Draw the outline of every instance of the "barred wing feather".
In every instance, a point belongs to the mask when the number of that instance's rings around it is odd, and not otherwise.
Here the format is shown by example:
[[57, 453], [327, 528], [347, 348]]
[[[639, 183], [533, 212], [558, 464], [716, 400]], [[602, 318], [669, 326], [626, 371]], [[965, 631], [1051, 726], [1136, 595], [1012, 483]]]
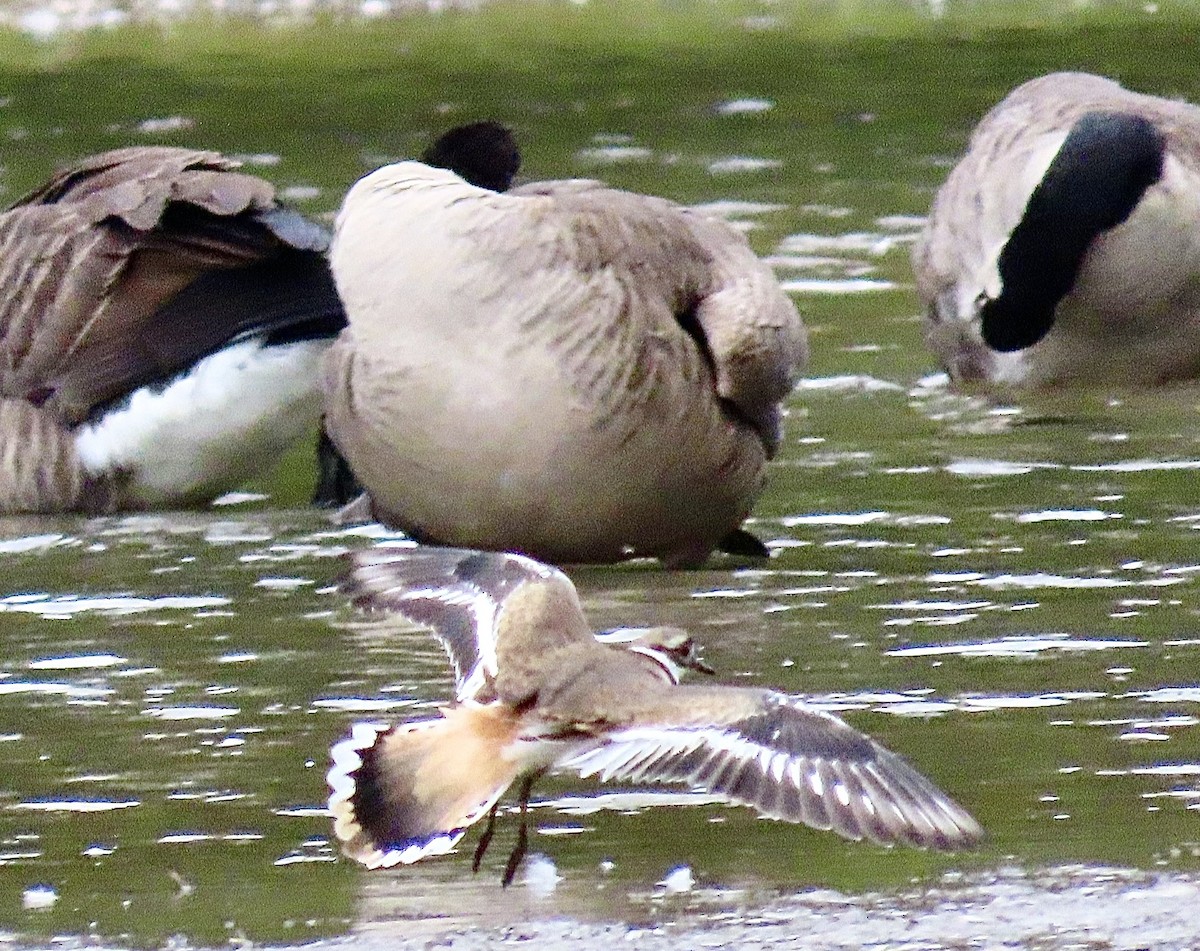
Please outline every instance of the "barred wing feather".
[[374, 548], [353, 553], [353, 568], [344, 586], [360, 606], [395, 612], [414, 622], [429, 626], [448, 654], [454, 671], [457, 701], [480, 700], [486, 683], [497, 676], [497, 623], [502, 604], [518, 588], [528, 582], [547, 582], [571, 586], [571, 582], [558, 570], [520, 555], [423, 546], [412, 548]]
[[[559, 762], [556, 766], [587, 776], [636, 782], [680, 782], [726, 796], [732, 802], [753, 806], [765, 816], [835, 831], [849, 839], [868, 839], [883, 844], [902, 843], [945, 850], [969, 847], [983, 838], [983, 830], [970, 815], [900, 757], [833, 716], [781, 694], [762, 692], [757, 709], [716, 723], [711, 717], [715, 703], [709, 703], [704, 723], [682, 716], [683, 722], [638, 723], [607, 733], [604, 744]], [[676, 688], [682, 712], [689, 688]], [[731, 702], [731, 711], [743, 705]]]

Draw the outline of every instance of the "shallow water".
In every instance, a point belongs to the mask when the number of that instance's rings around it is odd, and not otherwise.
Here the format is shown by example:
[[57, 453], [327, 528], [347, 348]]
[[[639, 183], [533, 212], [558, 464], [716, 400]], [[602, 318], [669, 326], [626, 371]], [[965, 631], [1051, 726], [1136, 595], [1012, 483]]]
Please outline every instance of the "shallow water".
[[[0, 69], [0, 126], [9, 196], [35, 184], [57, 160], [138, 140], [208, 146], [242, 154], [313, 214], [329, 213], [351, 179], [457, 120], [491, 113], [517, 124], [531, 177], [584, 175], [706, 206], [736, 222], [794, 295], [812, 332], [813, 362], [790, 404], [786, 442], [752, 526], [774, 549], [770, 565], [669, 573], [650, 565], [570, 569], [595, 625], [666, 623], [691, 627], [725, 678], [811, 696], [905, 755], [975, 813], [992, 836], [985, 848], [958, 857], [882, 849], [768, 821], [681, 790], [604, 788], [556, 779], [537, 788], [535, 860], [506, 894], [495, 882], [516, 823], [502, 823], [483, 873], [473, 879], [462, 856], [372, 876], [336, 856], [323, 803], [327, 750], [352, 722], [427, 713], [448, 691], [445, 657], [425, 634], [355, 614], [334, 588], [344, 551], [374, 543], [378, 531], [341, 532], [300, 506], [312, 481], [303, 449], [246, 498], [205, 512], [106, 519], [7, 519], [0, 533], [0, 941], [145, 945], [331, 940], [363, 947], [422, 941], [450, 930], [567, 916], [572, 923], [525, 925], [529, 938], [597, 947], [628, 935], [722, 945], [805, 935], [813, 946], [960, 947], [1023, 941], [1037, 947], [1185, 947], [1200, 874], [1200, 552], [1198, 390], [1040, 395], [953, 393], [922, 349], [907, 254], [931, 194], [976, 118], [1006, 87], [1064, 65], [1109, 69], [1143, 90], [1200, 98], [1190, 64], [1169, 55], [1196, 24], [1155, 18], [1114, 28], [1081, 21], [995, 31], [961, 22], [884, 37], [811, 41], [801, 20], [747, 30], [746, 11], [719, 11], [675, 35], [678, 13], [649, 10], [642, 34], [630, 33], [629, 12], [498, 9], [474, 19], [418, 18], [353, 30], [166, 35], [118, 33], [18, 55]], [[464, 947], [497, 937], [469, 932]], [[1141, 913], [1159, 930], [1133, 928]]]

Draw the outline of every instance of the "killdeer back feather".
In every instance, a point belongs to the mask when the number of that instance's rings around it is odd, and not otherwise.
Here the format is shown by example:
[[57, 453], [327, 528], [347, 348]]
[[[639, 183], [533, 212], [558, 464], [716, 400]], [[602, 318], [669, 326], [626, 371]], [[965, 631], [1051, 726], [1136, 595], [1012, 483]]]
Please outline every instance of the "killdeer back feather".
[[[529, 626], [520, 622], [538, 608], [533, 600], [555, 598], [562, 609], [556, 612], [547, 607], [545, 614], [568, 626], [554, 635], [569, 642], [589, 643], [591, 639], [572, 583], [557, 569], [517, 554], [499, 558], [485, 552], [460, 552], [458, 557], [447, 557], [445, 548], [419, 547], [406, 550], [373, 549], [356, 554], [353, 591], [360, 605], [397, 612], [416, 622], [430, 626], [449, 656], [454, 671], [457, 701], [477, 700], [494, 698], [503, 656], [505, 677], [512, 681], [523, 654]], [[535, 623], [532, 627], [539, 645], [532, 653], [540, 657], [552, 640], [551, 631], [542, 632]], [[510, 598], [524, 587], [529, 590], [510, 604]], [[516, 688], [517, 700], [526, 691]], [[500, 618], [502, 607], [506, 613], [503, 625]]]
[[[522, 556], [439, 549], [358, 552], [349, 586], [361, 600], [431, 625], [457, 660], [459, 705], [444, 712], [456, 729], [470, 732], [487, 710], [498, 739], [475, 735], [460, 746], [488, 781], [462, 780], [471, 809], [433, 807], [432, 802], [459, 802], [457, 781], [422, 782], [429, 754], [418, 739], [440, 728], [423, 724], [372, 737], [357, 733], [336, 747], [329, 777], [337, 831], [352, 855], [396, 854], [418, 859], [429, 853], [423, 842], [457, 840], [463, 829], [493, 806], [502, 792], [495, 784], [553, 769], [606, 779], [685, 783], [757, 808], [763, 815], [833, 830], [849, 838], [949, 849], [969, 847], [984, 836], [973, 818], [900, 757], [832, 715], [775, 691], [717, 686], [679, 686], [667, 644], [681, 658], [677, 629], [652, 628], [631, 639], [608, 635], [606, 644], [590, 634], [572, 584], [559, 572]], [[465, 637], [467, 623], [490, 625], [490, 632]], [[435, 815], [453, 815], [452, 828], [438, 826]]]

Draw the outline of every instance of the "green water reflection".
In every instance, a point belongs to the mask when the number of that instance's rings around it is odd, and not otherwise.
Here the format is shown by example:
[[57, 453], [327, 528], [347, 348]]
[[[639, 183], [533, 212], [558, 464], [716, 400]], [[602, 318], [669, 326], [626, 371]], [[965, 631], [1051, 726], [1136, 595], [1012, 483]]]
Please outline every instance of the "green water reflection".
[[[717, 805], [571, 814], [563, 799], [602, 791], [556, 780], [541, 787], [540, 827], [579, 832], [534, 837], [564, 880], [541, 911], [636, 918], [667, 869], [686, 862], [701, 882], [767, 894], [816, 884], [851, 890], [894, 887], [952, 870], [1086, 863], [1200, 869], [1196, 777], [1200, 770], [1200, 570], [1195, 551], [1198, 391], [1183, 387], [1164, 392], [997, 397], [948, 393], [921, 347], [906, 254], [919, 216], [976, 118], [1009, 87], [1037, 73], [1071, 66], [1104, 71], [1146, 91], [1200, 99], [1189, 50], [1198, 24], [1186, 7], [1143, 16], [1136, 7], [1045, 19], [1014, 12], [990, 26], [988, 10], [935, 22], [897, 11], [846, 21], [836, 7], [773, 8], [774, 29], [744, 29], [750, 9], [618, 7], [498, 7], [481, 14], [291, 31], [218, 26], [73, 39], [42, 49], [7, 39], [0, 74], [4, 185], [11, 197], [39, 181], [56, 161], [135, 141], [163, 141], [268, 157], [257, 167], [315, 215], [331, 212], [347, 184], [376, 163], [415, 152], [431, 133], [468, 116], [495, 115], [517, 125], [531, 177], [589, 175], [689, 202], [732, 200], [779, 207], [732, 210], [785, 280], [891, 281], [896, 288], [845, 294], [814, 284], [796, 298], [812, 331], [813, 363], [791, 404], [787, 441], [755, 528], [778, 549], [768, 571], [713, 567], [679, 575], [640, 565], [572, 571], [597, 625], [658, 622], [690, 625], [729, 678], [816, 695], [913, 760], [977, 814], [993, 838], [978, 854], [950, 857], [856, 845]], [[303, 447], [264, 485], [273, 501], [197, 514], [104, 520], [9, 520], [0, 534], [0, 928], [23, 936], [94, 935], [135, 945], [236, 940], [296, 941], [349, 931], [387, 912], [411, 917], [525, 913], [523, 892], [500, 896], [493, 867], [473, 882], [459, 859], [371, 877], [337, 858], [322, 811], [326, 749], [356, 717], [404, 716], [445, 696], [445, 660], [428, 638], [356, 616], [333, 590], [341, 552], [372, 540], [330, 531], [320, 515], [299, 509], [312, 483]], [[58, 895], [49, 909], [22, 907], [39, 883]], [[139, 131], [145, 120], [174, 118], [168, 131]]]

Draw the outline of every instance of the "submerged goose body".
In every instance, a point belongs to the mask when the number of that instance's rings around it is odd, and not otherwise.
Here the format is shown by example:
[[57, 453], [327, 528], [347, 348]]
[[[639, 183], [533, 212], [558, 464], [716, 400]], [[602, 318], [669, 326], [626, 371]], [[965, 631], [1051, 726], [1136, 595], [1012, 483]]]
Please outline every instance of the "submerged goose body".
[[972, 135], [966, 153], [937, 194], [913, 258], [919, 296], [926, 310], [925, 339], [954, 379], [1032, 386], [1072, 383], [1142, 385], [1200, 376], [1200, 107], [1125, 90], [1114, 81], [1080, 72], [1042, 76], [1017, 88], [983, 119]]
[[583, 181], [541, 182], [501, 194], [468, 184], [451, 173], [410, 162], [382, 168], [354, 185], [338, 216], [330, 260], [350, 323], [326, 360], [327, 430], [369, 493], [376, 514], [421, 539], [477, 548], [520, 550], [553, 561], [614, 561], [637, 553], [688, 564], [701, 560], [746, 517], [763, 484], [764, 466], [779, 441], [780, 405], [805, 357], [805, 334], [796, 310], [738, 232], [668, 202]]
[[[455, 674], [455, 698], [437, 717], [394, 725], [360, 724], [332, 750], [330, 809], [345, 852], [371, 867], [388, 867], [451, 851], [474, 822], [490, 817], [476, 853], [476, 869], [488, 843], [498, 800], [518, 781], [523, 818], [533, 780], [551, 770], [636, 783], [679, 783], [721, 795], [774, 818], [832, 830], [848, 838], [947, 849], [971, 847], [984, 837], [976, 821], [907, 762], [839, 719], [796, 698], [765, 689], [679, 684], [682, 667], [713, 672], [699, 660], [692, 638], [678, 628], [629, 629], [593, 635], [572, 584], [561, 572], [522, 556], [419, 547], [405, 551], [376, 550], [357, 553], [350, 586], [360, 602], [429, 626], [448, 652]], [[524, 823], [503, 877], [511, 882], [526, 841]]]
[[96, 155], [71, 166], [0, 215], [0, 409], [0, 512], [105, 511], [203, 503], [274, 463], [284, 449], [313, 425], [320, 411], [319, 366], [323, 352], [345, 321], [324, 256], [328, 236], [321, 228], [277, 204], [272, 186], [216, 153], [164, 147], [134, 147]]

